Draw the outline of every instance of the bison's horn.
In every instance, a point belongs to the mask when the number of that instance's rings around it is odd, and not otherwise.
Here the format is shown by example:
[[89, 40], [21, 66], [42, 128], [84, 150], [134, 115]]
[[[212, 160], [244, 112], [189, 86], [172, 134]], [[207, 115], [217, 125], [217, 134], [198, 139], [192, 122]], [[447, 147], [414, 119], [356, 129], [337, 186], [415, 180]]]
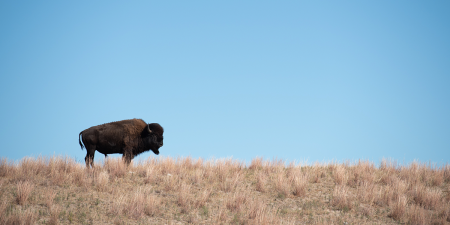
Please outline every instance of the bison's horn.
[[152, 133], [152, 131], [149, 126], [148, 124], [147, 127], [147, 131], [150, 133]]

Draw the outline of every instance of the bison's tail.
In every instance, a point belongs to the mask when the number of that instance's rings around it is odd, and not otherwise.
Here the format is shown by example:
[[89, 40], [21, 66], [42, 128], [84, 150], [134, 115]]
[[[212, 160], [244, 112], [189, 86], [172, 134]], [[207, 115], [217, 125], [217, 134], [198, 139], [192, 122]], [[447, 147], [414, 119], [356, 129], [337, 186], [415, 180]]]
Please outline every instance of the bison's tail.
[[84, 147], [82, 141], [81, 143], [81, 138], [82, 132], [80, 132], [79, 137], [79, 143], [81, 147], [82, 151]]

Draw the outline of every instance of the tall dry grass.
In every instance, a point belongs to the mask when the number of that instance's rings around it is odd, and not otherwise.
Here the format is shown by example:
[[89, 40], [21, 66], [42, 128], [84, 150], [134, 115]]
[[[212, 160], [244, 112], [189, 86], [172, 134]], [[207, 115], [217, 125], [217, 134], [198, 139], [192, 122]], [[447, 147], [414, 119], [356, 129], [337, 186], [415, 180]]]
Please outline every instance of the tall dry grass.
[[383, 160], [378, 167], [369, 161], [317, 163], [311, 165], [285, 161], [280, 159], [266, 160], [260, 157], [252, 160], [248, 166], [243, 161], [232, 159], [195, 159], [191, 157], [151, 157], [128, 166], [119, 158], [109, 157], [102, 162], [97, 162], [95, 169], [86, 169], [84, 162], [77, 162], [69, 157], [40, 157], [34, 158], [27, 157], [15, 162], [4, 158], [0, 159], [0, 224], [82, 224], [109, 223], [132, 224], [136, 223], [165, 224], [176, 222], [202, 224], [380, 224], [450, 224], [450, 165], [439, 166], [415, 162], [407, 165], [400, 165], [391, 160]]

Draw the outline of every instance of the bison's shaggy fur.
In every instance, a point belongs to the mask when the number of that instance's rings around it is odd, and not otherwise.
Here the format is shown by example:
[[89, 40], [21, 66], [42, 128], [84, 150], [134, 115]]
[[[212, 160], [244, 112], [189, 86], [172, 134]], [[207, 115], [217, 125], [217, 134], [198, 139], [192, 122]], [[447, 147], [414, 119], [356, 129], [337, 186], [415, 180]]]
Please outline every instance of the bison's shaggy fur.
[[105, 157], [109, 154], [118, 153], [123, 154], [123, 159], [129, 164], [134, 157], [139, 154], [146, 151], [151, 150], [158, 155], [159, 153], [159, 148], [163, 146], [163, 137], [164, 129], [157, 123], [148, 124], [141, 119], [132, 119], [130, 120], [125, 120], [94, 126], [80, 132], [79, 137], [79, 143], [82, 149], [85, 145], [87, 152], [87, 154], [85, 158], [86, 166], [89, 167], [89, 163], [93, 168], [93, 162], [95, 150], [105, 155]]

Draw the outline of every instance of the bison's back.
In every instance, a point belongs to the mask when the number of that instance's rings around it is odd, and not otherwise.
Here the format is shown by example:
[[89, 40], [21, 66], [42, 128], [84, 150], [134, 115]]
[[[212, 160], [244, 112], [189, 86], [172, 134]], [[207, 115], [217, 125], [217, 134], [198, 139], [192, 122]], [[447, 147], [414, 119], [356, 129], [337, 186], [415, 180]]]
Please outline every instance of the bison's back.
[[110, 133], [115, 136], [118, 133], [122, 133], [120, 134], [129, 136], [133, 137], [137, 137], [140, 136], [142, 132], [147, 125], [142, 119], [131, 119], [129, 120], [125, 120], [108, 123], [97, 126], [98, 128], [102, 130], [105, 134]]
[[82, 138], [84, 143], [89, 145], [93, 145], [104, 148], [108, 146], [114, 147], [120, 147], [124, 145], [124, 141], [127, 141], [138, 138], [147, 125], [142, 119], [131, 119], [129, 120], [125, 120], [108, 123], [103, 124], [91, 127], [87, 129], [82, 132]]

